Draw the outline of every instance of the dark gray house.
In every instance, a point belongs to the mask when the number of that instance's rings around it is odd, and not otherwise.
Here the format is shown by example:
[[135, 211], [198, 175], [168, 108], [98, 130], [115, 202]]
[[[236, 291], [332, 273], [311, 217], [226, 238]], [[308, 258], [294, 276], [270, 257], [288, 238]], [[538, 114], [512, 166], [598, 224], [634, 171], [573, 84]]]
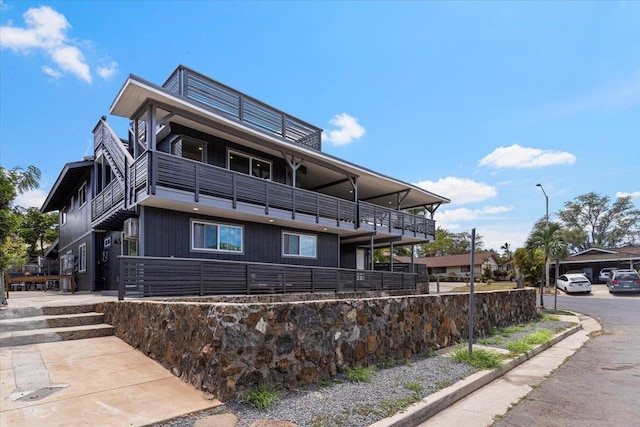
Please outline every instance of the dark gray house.
[[[321, 129], [180, 65], [161, 87], [130, 74], [110, 107], [110, 114], [131, 120], [127, 138], [117, 137], [104, 116], [94, 128], [94, 156], [65, 166], [42, 207], [42, 212], [60, 211], [59, 258], [62, 272], [75, 273], [79, 290], [117, 291], [127, 295], [196, 295], [271, 292], [414, 288], [418, 279], [412, 264], [391, 265], [387, 271], [374, 271], [373, 248], [415, 244], [433, 240], [435, 233], [434, 211], [448, 199], [321, 152]], [[431, 217], [412, 215], [409, 209], [424, 207]]]

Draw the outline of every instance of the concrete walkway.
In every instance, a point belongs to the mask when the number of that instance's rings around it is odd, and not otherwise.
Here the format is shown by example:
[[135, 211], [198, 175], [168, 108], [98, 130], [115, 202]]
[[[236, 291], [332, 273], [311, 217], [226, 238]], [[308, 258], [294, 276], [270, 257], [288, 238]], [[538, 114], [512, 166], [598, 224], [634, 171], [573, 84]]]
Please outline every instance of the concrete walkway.
[[[164, 368], [118, 338], [112, 336], [108, 337], [0, 348], [0, 426], [75, 426], [79, 425], [106, 426], [141, 426], [221, 405], [219, 401], [210, 398], [173, 375]], [[6, 308], [0, 309], [2, 315], [8, 314], [5, 309], [28, 311], [36, 306], [82, 304], [116, 299], [92, 294], [67, 294], [59, 292], [17, 292], [11, 294]]]

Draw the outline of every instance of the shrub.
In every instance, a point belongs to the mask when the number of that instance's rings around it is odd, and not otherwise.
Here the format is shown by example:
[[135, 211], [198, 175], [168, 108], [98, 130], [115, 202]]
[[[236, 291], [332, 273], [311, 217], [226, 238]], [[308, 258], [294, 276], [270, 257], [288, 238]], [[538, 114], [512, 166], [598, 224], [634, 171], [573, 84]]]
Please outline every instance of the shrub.
[[280, 397], [280, 392], [271, 384], [265, 384], [249, 390], [245, 398], [246, 401], [255, 407], [259, 409], [268, 409], [274, 406]]

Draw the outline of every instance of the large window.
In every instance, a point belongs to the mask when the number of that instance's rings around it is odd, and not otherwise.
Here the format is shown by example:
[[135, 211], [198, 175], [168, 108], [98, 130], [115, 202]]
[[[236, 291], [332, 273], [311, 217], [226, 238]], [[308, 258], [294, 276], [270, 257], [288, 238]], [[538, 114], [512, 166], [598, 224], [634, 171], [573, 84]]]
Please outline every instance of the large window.
[[183, 137], [172, 143], [172, 154], [181, 157], [202, 162], [204, 157], [204, 143], [200, 141], [188, 138]]
[[61, 225], [65, 225], [67, 221], [67, 208], [65, 207], [60, 210], [60, 223]]
[[288, 256], [311, 257], [316, 258], [317, 236], [286, 232], [283, 232], [283, 255]]
[[271, 171], [272, 167], [271, 162], [241, 153], [230, 151], [228, 153], [228, 169], [263, 179], [267, 179], [271, 180]]
[[79, 273], [86, 272], [87, 264], [87, 262], [86, 243], [82, 243], [79, 247], [78, 265], [78, 269]]
[[194, 220], [192, 223], [192, 250], [229, 252], [238, 253], [243, 253], [243, 227], [199, 221]]

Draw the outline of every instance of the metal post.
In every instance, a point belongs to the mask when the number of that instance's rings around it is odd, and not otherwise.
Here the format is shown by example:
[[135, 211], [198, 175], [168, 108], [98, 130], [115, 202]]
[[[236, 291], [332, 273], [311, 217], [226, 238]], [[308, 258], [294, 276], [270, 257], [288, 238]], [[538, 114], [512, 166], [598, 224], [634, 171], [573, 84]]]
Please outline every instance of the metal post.
[[473, 348], [473, 340], [474, 318], [474, 306], [475, 308], [474, 294], [475, 268], [474, 270], [475, 260], [475, 239], [476, 231], [473, 227], [471, 237], [471, 263], [470, 267], [471, 273], [470, 292], [469, 305], [469, 325], [468, 346], [468, 350], [471, 355]]
[[[540, 285], [540, 305], [543, 309], [544, 307], [543, 295], [544, 291], [544, 286], [549, 284], [547, 283], [548, 279], [548, 259], [545, 252], [545, 260], [544, 265], [543, 278]], [[540, 187], [545, 197], [546, 205], [546, 209], [545, 224], [548, 232], [549, 222], [549, 212], [548, 205], [549, 207], [548, 197], [541, 183], [536, 184], [536, 186]]]

